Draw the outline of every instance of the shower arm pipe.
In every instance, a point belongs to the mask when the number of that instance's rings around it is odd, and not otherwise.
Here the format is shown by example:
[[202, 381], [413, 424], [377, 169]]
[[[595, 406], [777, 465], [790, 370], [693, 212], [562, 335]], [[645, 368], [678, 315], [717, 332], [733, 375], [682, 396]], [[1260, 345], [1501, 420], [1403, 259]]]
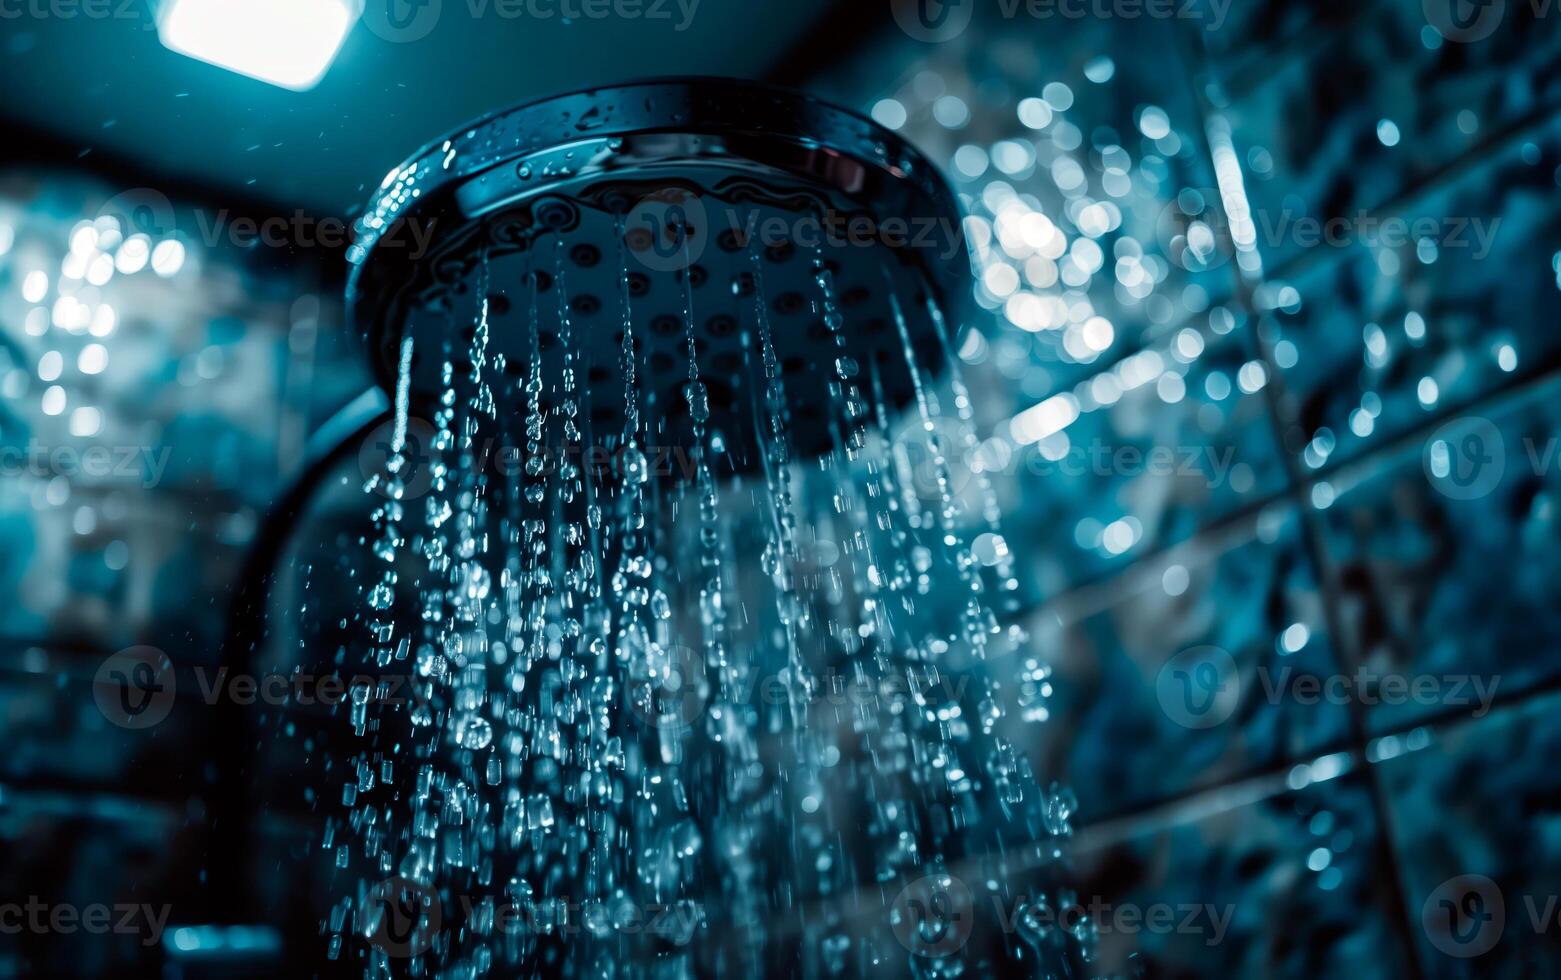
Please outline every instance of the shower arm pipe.
[[[317, 493], [332, 468], [357, 447], [366, 435], [393, 417], [388, 399], [382, 390], [374, 386], [358, 395], [316, 430], [306, 443], [302, 464], [265, 512], [244, 559], [231, 594], [218, 664], [231, 675], [252, 674], [256, 653], [262, 639], [271, 585], [296, 521]], [[246, 857], [254, 852], [248, 838], [254, 815], [248, 798], [249, 770], [258, 756], [257, 734], [250, 730], [243, 708], [228, 698], [217, 701], [212, 744], [227, 753], [217, 771], [208, 853], [209, 887], [233, 922], [249, 921], [256, 911], [243, 905], [256, 892], [248, 887]]]

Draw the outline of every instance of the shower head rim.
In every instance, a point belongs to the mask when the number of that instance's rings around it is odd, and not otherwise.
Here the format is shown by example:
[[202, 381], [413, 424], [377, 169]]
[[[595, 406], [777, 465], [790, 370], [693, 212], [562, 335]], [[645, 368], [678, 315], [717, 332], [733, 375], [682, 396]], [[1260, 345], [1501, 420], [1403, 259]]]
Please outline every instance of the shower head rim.
[[[419, 361], [429, 338], [444, 334], [454, 308], [473, 315], [473, 277], [480, 256], [485, 284], [490, 256], [509, 265], [499, 281], [524, 282], [532, 273], [511, 256], [554, 241], [560, 248], [583, 226], [598, 258], [611, 250], [613, 215], [628, 219], [666, 190], [684, 189], [731, 214], [798, 220], [867, 217], [874, 233], [865, 241], [838, 239], [811, 245], [797, 237], [789, 254], [812, 252], [812, 259], [785, 267], [760, 232], [743, 250], [740, 236], [707, 251], [703, 273], [720, 283], [743, 261], [778, 263], [763, 280], [775, 293], [777, 350], [783, 371], [809, 373], [797, 381], [801, 420], [792, 418], [793, 448], [807, 457], [827, 450], [831, 429], [817, 407], [830, 403], [821, 378], [842, 362], [866, 365], [916, 348], [935, 376], [945, 350], [957, 349], [970, 291], [970, 266], [959, 201], [939, 171], [908, 142], [867, 118], [810, 95], [761, 83], [705, 77], [681, 77], [586, 89], [494, 113], [430, 144], [386, 178], [359, 224], [360, 234], [349, 252], [347, 319], [365, 345], [378, 384], [395, 393], [404, 338], [421, 338], [412, 354], [411, 402], [431, 405], [440, 359]], [[831, 343], [819, 310], [799, 305], [815, 287], [806, 271], [819, 265], [834, 271], [841, 303], [853, 308], [852, 327]], [[526, 335], [525, 311], [534, 307], [502, 295], [492, 334], [509, 370], [531, 356], [514, 338]], [[881, 286], [891, 281], [917, 298], [903, 346]], [[908, 403], [911, 383], [901, 367], [883, 378], [883, 388], [894, 407]], [[751, 470], [760, 455], [747, 436], [729, 442], [736, 470]], [[663, 388], [681, 385], [665, 357], [640, 366]], [[890, 231], [890, 220], [947, 231], [930, 242]], [[601, 350], [612, 326], [599, 322], [581, 334]], [[654, 320], [671, 319], [664, 294], [660, 313], [635, 302], [635, 314]], [[680, 391], [664, 390], [663, 413], [685, 403]], [[407, 230], [425, 235], [419, 253], [408, 250]], [[597, 302], [617, 287], [584, 290]], [[718, 211], [711, 209], [704, 227], [713, 235]], [[924, 299], [946, 315], [918, 309]], [[705, 382], [718, 402], [717, 378]]]
[[881, 135], [885, 139], [900, 144], [923, 165], [932, 167], [908, 141], [860, 111], [836, 104], [798, 87], [724, 75], [675, 74], [671, 75], [654, 75], [599, 85], [573, 88], [541, 96], [500, 109], [493, 110], [470, 120], [465, 124], [428, 141], [406, 157], [394, 169], [398, 171], [413, 163], [440, 151], [442, 146], [469, 131], [483, 128], [502, 118], [565, 99], [616, 90], [625, 90], [658, 86], [717, 86], [753, 89], [818, 105], [836, 114], [853, 119]]
[[[467, 183], [524, 159], [565, 144], [561, 141], [540, 141], [535, 145], [508, 145], [487, 158], [462, 154], [458, 144], [510, 121], [584, 97], [617, 94], [625, 97], [655, 92], [692, 101], [700, 99], [729, 100], [736, 91], [784, 104], [767, 119], [747, 121], [743, 132], [812, 145], [877, 168], [914, 187], [940, 217], [953, 218], [956, 233], [962, 233], [960, 206], [939, 169], [907, 140], [864, 115], [792, 87], [722, 76], [675, 75], [583, 88], [535, 99], [487, 114], [429, 142], [392, 169], [355, 224], [353, 244], [349, 247], [346, 298], [347, 321], [365, 341], [375, 334], [389, 311], [386, 304], [372, 304], [367, 281], [382, 250], [376, 247], [402, 222]], [[670, 112], [661, 126], [603, 126], [577, 132], [574, 142], [657, 133], [722, 134], [704, 121], [680, 122]], [[968, 271], [928, 267], [927, 276], [945, 310], [957, 311], [963, 307], [961, 288]], [[787, 112], [817, 117], [809, 121], [850, 126], [858, 130], [847, 139], [838, 131], [830, 142], [766, 123], [780, 121]], [[415, 197], [394, 206], [386, 201], [408, 176], [422, 178]], [[455, 165], [424, 172], [421, 165], [453, 150]]]

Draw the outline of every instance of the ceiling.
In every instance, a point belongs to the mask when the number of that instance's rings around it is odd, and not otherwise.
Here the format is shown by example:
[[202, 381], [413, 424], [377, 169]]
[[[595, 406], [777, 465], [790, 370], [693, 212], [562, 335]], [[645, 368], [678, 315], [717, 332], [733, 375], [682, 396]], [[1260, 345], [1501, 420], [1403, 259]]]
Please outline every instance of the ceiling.
[[[700, 73], [762, 78], [776, 73], [830, 9], [835, 0], [665, 0], [665, 18], [545, 19], [499, 15], [501, 0], [427, 0], [438, 13], [424, 36], [398, 42], [386, 40], [382, 10], [376, 34], [372, 0], [366, 17], [352, 28], [333, 66], [315, 89], [297, 94], [170, 52], [161, 46], [147, 10], [152, 0], [113, 0], [108, 6], [122, 16], [9, 20], [0, 42], [0, 117], [56, 138], [79, 155], [93, 153], [128, 162], [139, 172], [161, 176], [172, 189], [185, 180], [245, 202], [321, 215], [348, 216], [401, 158], [467, 120], [517, 102], [573, 89], [656, 75]], [[553, 11], [582, 6], [580, 0], [510, 0], [509, 9]], [[662, 9], [661, 0], [640, 0], [639, 5], [603, 4], [611, 10]]]

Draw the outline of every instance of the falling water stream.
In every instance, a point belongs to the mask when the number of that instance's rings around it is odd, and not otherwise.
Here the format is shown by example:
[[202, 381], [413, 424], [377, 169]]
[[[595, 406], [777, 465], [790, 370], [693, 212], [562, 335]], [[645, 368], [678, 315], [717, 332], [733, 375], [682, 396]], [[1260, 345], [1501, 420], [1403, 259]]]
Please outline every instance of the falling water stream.
[[[691, 276], [682, 275], [684, 407], [644, 387], [648, 369], [626, 253], [620, 247], [621, 431], [596, 432], [583, 383], [585, 349], [566, 300], [564, 247], [535, 246], [526, 283], [497, 282], [483, 253], [475, 296], [524, 296], [530, 333], [527, 364], [511, 365], [493, 348], [487, 297], [469, 325], [451, 316], [438, 351], [399, 345], [395, 435], [385, 469], [368, 480], [375, 535], [365, 546], [362, 642], [379, 670], [411, 674], [415, 697], [395, 704], [360, 686], [348, 703], [357, 754], [328, 772], [333, 809], [323, 843], [336, 862], [339, 897], [325, 925], [333, 960], [362, 963], [365, 976], [751, 977], [761, 975], [1071, 976], [1091, 955], [1089, 919], [1050, 914], [1073, 901], [1054, 874], [1073, 805], [1065, 789], [1040, 787], [1014, 737], [1044, 717], [1045, 681], [1018, 627], [1002, 627], [1017, 588], [993, 486], [978, 472], [968, 487], [952, 465], [978, 447], [972, 403], [934, 301], [943, 364], [919, 365], [899, 296], [891, 299], [916, 399], [905, 423], [885, 397], [880, 363], [855, 359], [828, 262], [815, 258], [811, 304], [835, 342], [826, 410], [835, 448], [816, 459], [799, 458], [759, 253], [752, 250], [753, 306], [741, 323], [743, 398], [762, 465], [745, 480], [719, 474], [731, 434], [713, 426]], [[438, 359], [442, 383], [427, 447], [408, 447], [410, 373], [416, 357]], [[521, 466], [496, 470], [483, 447], [518, 428]], [[427, 466], [428, 492], [406, 491], [412, 466]], [[998, 654], [1029, 665], [1017, 672], [990, 669]], [[544, 359], [544, 331], [563, 349]], [[558, 289], [531, 288], [545, 272]]]

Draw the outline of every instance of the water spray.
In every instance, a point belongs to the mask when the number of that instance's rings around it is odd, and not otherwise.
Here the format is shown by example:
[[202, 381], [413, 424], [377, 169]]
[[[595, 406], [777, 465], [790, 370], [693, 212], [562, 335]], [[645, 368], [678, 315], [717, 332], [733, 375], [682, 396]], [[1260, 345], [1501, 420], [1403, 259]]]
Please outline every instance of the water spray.
[[[388, 175], [360, 221], [349, 291], [351, 317], [396, 408], [392, 439], [366, 485], [375, 523], [362, 584], [363, 660], [413, 676], [417, 697], [391, 706], [367, 687], [354, 690], [347, 717], [359, 748], [324, 796], [342, 803], [327, 832], [341, 893], [327, 924], [333, 959], [372, 976], [927, 976], [1070, 975], [1089, 956], [1088, 921], [1062, 926], [1049, 911], [1072, 900], [1053, 880], [1073, 803], [1064, 790], [1039, 785], [1016, 739], [1043, 711], [1047, 680], [1006, 618], [1016, 586], [992, 489], [974, 467], [974, 411], [954, 353], [969, 273], [956, 200], [931, 165], [898, 137], [865, 119], [802, 95], [738, 81], [681, 79], [609, 87], [529, 104], [482, 120], [429, 146]], [[1023, 666], [1006, 688], [989, 662], [1000, 655]], [[1012, 927], [982, 924], [994, 900]]]

